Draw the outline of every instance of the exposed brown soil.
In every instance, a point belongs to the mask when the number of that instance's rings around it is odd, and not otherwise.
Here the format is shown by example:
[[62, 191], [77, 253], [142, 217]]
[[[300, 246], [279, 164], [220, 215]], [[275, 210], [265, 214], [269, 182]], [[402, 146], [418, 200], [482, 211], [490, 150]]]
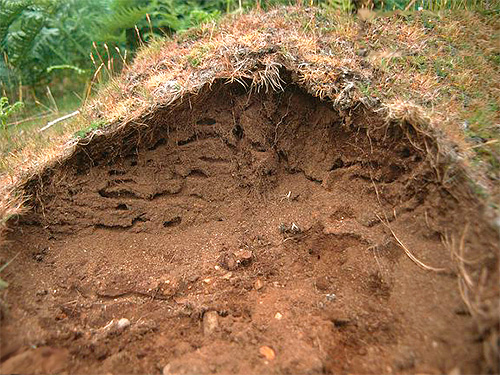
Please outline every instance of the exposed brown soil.
[[[1, 327], [2, 373], [162, 373], [167, 374], [252, 373], [308, 374], [321, 373], [445, 373], [457, 368], [466, 373], [481, 372], [481, 340], [460, 296], [448, 250], [443, 246], [440, 233], [454, 224], [450, 208], [451, 197], [436, 186], [425, 153], [414, 148], [398, 128], [386, 128], [378, 115], [361, 108], [342, 114], [292, 85], [281, 93], [248, 93], [237, 85], [215, 84], [171, 110], [163, 109], [114, 144], [99, 138], [35, 184], [35, 211], [15, 222], [1, 251], [3, 261], [19, 254], [2, 275], [10, 284], [2, 299], [8, 307]], [[419, 260], [444, 272], [422, 270], [404, 254], [387, 225]]]

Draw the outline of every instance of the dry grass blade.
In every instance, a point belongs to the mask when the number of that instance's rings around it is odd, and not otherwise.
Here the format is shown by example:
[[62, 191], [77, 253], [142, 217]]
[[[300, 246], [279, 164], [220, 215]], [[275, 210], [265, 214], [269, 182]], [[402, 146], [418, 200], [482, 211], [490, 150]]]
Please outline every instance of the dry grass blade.
[[471, 314], [487, 321], [490, 317], [491, 313], [487, 307], [483, 300], [484, 285], [487, 285], [488, 276], [488, 272], [486, 268], [482, 268], [482, 277], [476, 278], [476, 282], [473, 281], [473, 278], [466, 268], [466, 265], [472, 266], [479, 263], [480, 260], [484, 260], [484, 257], [471, 261], [466, 259], [465, 254], [465, 242], [470, 223], [467, 223], [464, 228], [461, 234], [458, 246], [453, 238], [450, 240], [447, 235], [444, 240], [444, 245], [450, 249], [450, 254], [455, 260], [459, 269], [458, 280], [459, 292], [463, 300]]
[[11, 217], [22, 214], [29, 209], [25, 206], [25, 199], [14, 194], [9, 190], [2, 192], [6, 195], [0, 201], [0, 225], [4, 225]]
[[20, 253], [19, 251], [17, 254], [3, 265], [0, 268], [0, 272], [1, 272], [11, 264], [17, 257]]
[[69, 118], [73, 117], [81, 113], [80, 112], [79, 110], [78, 110], [71, 113], [65, 115], [61, 117], [51, 121], [49, 123], [39, 130], [39, 132], [42, 132], [54, 125]]
[[471, 278], [467, 272], [465, 268], [465, 261], [464, 257], [465, 249], [465, 239], [469, 223], [467, 223], [464, 229], [460, 240], [459, 251], [457, 255], [459, 269], [464, 280], [467, 284], [471, 289], [474, 285], [474, 284]]
[[446, 270], [443, 268], [436, 268], [425, 264], [415, 257], [411, 252], [397, 236], [388, 223], [387, 223], [378, 215], [376, 215], [379, 220], [388, 228], [392, 235], [400, 246], [401, 247], [402, 247], [408, 257], [416, 264], [420, 267], [426, 270], [437, 272], [442, 272]]

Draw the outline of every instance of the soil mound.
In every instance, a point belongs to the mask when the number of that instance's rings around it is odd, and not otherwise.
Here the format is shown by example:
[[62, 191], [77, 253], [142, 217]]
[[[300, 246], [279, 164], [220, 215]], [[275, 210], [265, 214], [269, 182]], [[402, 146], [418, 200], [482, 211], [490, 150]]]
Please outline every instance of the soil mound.
[[[457, 287], [457, 275], [442, 235], [459, 220], [453, 197], [435, 184], [434, 171], [425, 151], [399, 127], [387, 127], [378, 114], [361, 106], [349, 112], [339, 112], [290, 83], [283, 92], [248, 92], [240, 85], [217, 82], [171, 108], [164, 108], [112, 138], [97, 137], [64, 163], [27, 187], [33, 195], [34, 211], [20, 219], [9, 234], [4, 253], [9, 257], [20, 254], [4, 273], [10, 284], [5, 301], [9, 307], [1, 327], [3, 372], [132, 373], [195, 374], [226, 373], [446, 373], [458, 368], [465, 373], [482, 371], [482, 343]], [[485, 236], [478, 240], [492, 247]]]

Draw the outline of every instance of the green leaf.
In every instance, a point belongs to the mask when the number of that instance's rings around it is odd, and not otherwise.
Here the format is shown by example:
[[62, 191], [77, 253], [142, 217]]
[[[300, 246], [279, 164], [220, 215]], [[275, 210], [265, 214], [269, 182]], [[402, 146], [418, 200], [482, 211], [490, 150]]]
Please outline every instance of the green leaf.
[[5, 39], [8, 33], [8, 30], [11, 24], [15, 22], [16, 20], [27, 6], [27, 1], [18, 1], [0, 0], [0, 47], [4, 48]]

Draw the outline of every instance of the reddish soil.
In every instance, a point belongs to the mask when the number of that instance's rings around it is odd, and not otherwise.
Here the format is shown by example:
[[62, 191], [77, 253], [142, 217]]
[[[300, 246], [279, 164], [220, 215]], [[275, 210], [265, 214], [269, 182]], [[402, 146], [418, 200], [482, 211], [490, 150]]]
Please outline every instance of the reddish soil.
[[[156, 373], [173, 374], [251, 373], [302, 374], [335, 373], [446, 373], [458, 368], [465, 373], [481, 372], [481, 343], [457, 288], [457, 277], [439, 232], [447, 222], [447, 199], [435, 184], [424, 153], [413, 147], [397, 128], [387, 128], [376, 114], [361, 108], [342, 114], [290, 84], [283, 93], [248, 93], [237, 85], [216, 84], [171, 109], [162, 109], [117, 141], [100, 136], [37, 183], [35, 210], [13, 224], [1, 251], [2, 262], [18, 255], [1, 276], [11, 284], [2, 295], [5, 306], [1, 330], [2, 373]], [[425, 271], [410, 260], [381, 218], [416, 257], [430, 266], [444, 268], [444, 272]]]

